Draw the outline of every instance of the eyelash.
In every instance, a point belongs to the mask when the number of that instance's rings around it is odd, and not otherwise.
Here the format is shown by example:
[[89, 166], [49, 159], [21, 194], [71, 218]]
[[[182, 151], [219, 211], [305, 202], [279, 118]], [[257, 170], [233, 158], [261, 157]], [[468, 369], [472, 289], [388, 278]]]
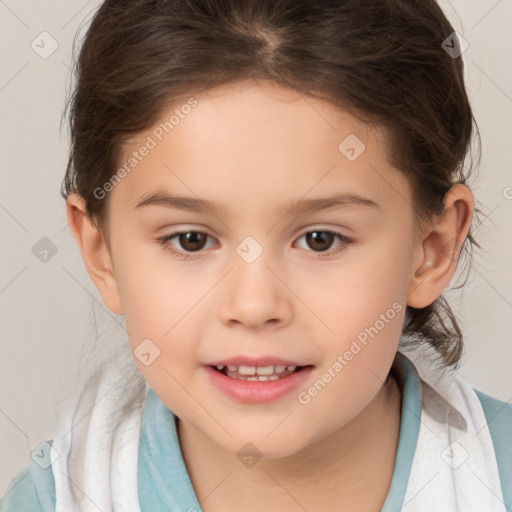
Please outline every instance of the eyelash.
[[[178, 251], [169, 244], [170, 240], [177, 237], [182, 234], [193, 233], [203, 234], [210, 238], [208, 234], [204, 231], [198, 230], [186, 230], [172, 233], [164, 236], [157, 239], [157, 242], [162, 245], [165, 251], [169, 252], [176, 257], [183, 260], [193, 258], [201, 252], [201, 250], [189, 253]], [[325, 251], [316, 253], [318, 258], [333, 256], [342, 252], [348, 249], [348, 246], [353, 243], [352, 239], [334, 231], [318, 229], [319, 230], [311, 230], [304, 233], [299, 237], [299, 239], [308, 234], [316, 232], [333, 234], [343, 245], [333, 252], [329, 252]]]

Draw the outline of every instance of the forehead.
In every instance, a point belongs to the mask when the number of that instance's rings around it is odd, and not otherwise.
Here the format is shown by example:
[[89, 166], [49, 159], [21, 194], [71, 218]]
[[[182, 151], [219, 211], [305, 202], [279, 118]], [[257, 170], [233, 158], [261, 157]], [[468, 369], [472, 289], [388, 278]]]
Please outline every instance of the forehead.
[[[337, 191], [364, 194], [379, 203], [407, 198], [408, 186], [403, 175], [390, 165], [384, 130], [367, 125], [327, 102], [270, 84], [239, 83], [221, 87], [196, 95], [185, 96], [162, 111], [160, 117], [150, 129], [129, 139], [123, 148], [120, 165], [126, 164], [131, 170], [113, 192], [134, 208], [140, 196], [163, 188], [189, 196], [193, 194], [222, 203], [239, 202], [247, 205], [265, 200], [271, 203], [292, 201], [308, 194], [317, 195]], [[140, 154], [144, 146], [149, 148], [141, 159]]]

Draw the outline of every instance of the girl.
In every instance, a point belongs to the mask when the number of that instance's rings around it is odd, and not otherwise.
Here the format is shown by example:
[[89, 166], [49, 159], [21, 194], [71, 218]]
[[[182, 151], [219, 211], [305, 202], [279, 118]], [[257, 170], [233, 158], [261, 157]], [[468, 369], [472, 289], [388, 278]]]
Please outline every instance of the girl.
[[512, 407], [475, 390], [456, 373], [462, 350], [461, 332], [443, 294], [469, 244], [477, 244], [471, 234], [474, 207], [465, 169], [474, 123], [464, 85], [461, 42], [434, 0], [258, 0], [106, 0], [95, 15], [79, 54], [70, 120], [72, 147], [63, 188], [70, 228], [107, 310], [124, 316], [129, 360], [122, 351], [87, 380], [56, 436], [35, 449], [30, 463], [12, 482], [4, 498], [2, 511], [132, 511], [136, 512], [297, 511], [506, 511], [512, 509]]

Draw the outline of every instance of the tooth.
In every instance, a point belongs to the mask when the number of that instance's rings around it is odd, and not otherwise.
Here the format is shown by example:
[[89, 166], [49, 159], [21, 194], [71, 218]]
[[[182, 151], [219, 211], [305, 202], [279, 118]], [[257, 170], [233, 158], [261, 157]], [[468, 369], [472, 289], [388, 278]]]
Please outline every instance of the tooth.
[[290, 366], [286, 366], [286, 369], [289, 371], [294, 371], [296, 368], [296, 366], [288, 365]]
[[276, 365], [275, 368], [275, 373], [280, 373], [284, 372], [284, 371], [286, 367], [285, 365]]
[[276, 380], [280, 378], [278, 376], [274, 374], [274, 375], [269, 376], [269, 380]]
[[274, 372], [274, 366], [272, 365], [264, 367], [257, 367], [257, 369], [256, 370], [258, 375], [272, 375]]
[[260, 376], [258, 378], [259, 381], [268, 381], [269, 379], [269, 377], [264, 375]]
[[252, 377], [247, 377], [247, 379], [245, 380], [252, 381], [257, 381], [258, 379], [258, 377], [254, 376]]
[[242, 375], [254, 375], [256, 371], [256, 367], [252, 366], [245, 366], [241, 365], [240, 367], [239, 365], [238, 372]]
[[237, 366], [235, 365], [228, 365], [229, 372], [230, 371], [235, 371], [237, 370]]
[[219, 370], [222, 370], [224, 367], [224, 365], [218, 365], [215, 367]]

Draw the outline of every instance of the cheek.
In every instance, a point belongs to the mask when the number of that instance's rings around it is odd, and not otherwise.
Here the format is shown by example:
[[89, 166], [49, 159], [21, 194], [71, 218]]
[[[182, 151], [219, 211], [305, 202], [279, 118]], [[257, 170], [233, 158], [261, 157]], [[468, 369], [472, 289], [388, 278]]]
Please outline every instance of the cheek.
[[[191, 306], [198, 301], [198, 297], [180, 286], [181, 281], [162, 276], [155, 268], [139, 259], [137, 263], [126, 261], [125, 272], [120, 272], [121, 288], [121, 298], [130, 347], [142, 375], [153, 389], [163, 391], [171, 396], [181, 396], [183, 390], [180, 384], [185, 382], [197, 363], [195, 334], [189, 322], [189, 318]], [[140, 269], [135, 272], [131, 271], [132, 263]]]
[[337, 268], [321, 277], [322, 287], [316, 280], [314, 309], [329, 328], [323, 346], [325, 356], [322, 370], [335, 374], [334, 383], [321, 399], [326, 404], [331, 401], [344, 403], [353, 408], [352, 413], [363, 403], [371, 399], [386, 377], [396, 352], [402, 330], [405, 313], [405, 267], [408, 261], [408, 248], [387, 237], [381, 236], [341, 261]]
[[[311, 309], [319, 315], [336, 335], [345, 340], [349, 337], [355, 337], [361, 330], [372, 325], [384, 314], [395, 319], [401, 308], [405, 309], [406, 273], [403, 268], [407, 266], [408, 252], [383, 238], [375, 241], [350, 253], [327, 271], [315, 274], [314, 279], [305, 275], [303, 281], [308, 280]], [[393, 332], [400, 334], [401, 324]], [[303, 288], [302, 293], [307, 295], [307, 288]], [[311, 290], [315, 290], [312, 297]]]
[[129, 247], [129, 237], [123, 248], [117, 252], [119, 256], [116, 261], [116, 274], [130, 346], [136, 359], [142, 347], [147, 347], [150, 353], [159, 355], [150, 365], [146, 366], [137, 361], [141, 371], [150, 383], [156, 383], [163, 379], [169, 381], [170, 377], [169, 372], [181, 381], [194, 364], [198, 364], [195, 352], [200, 339], [196, 334], [199, 324], [197, 315], [203, 304], [203, 300], [215, 281], [215, 275], [207, 280], [196, 271], [186, 270], [186, 266], [174, 264], [167, 260], [164, 249], [147, 247], [138, 250]]
[[123, 243], [119, 242], [115, 250], [115, 268], [117, 283], [125, 321], [132, 349], [144, 339], [149, 338], [159, 344], [172, 336], [173, 327], [185, 313], [185, 309], [189, 301], [186, 296], [190, 289], [182, 286], [183, 278], [170, 272], [172, 267], [162, 268], [161, 262], [165, 258], [156, 258], [154, 249], [139, 249], [135, 243], [131, 246], [129, 238], [124, 238]]

